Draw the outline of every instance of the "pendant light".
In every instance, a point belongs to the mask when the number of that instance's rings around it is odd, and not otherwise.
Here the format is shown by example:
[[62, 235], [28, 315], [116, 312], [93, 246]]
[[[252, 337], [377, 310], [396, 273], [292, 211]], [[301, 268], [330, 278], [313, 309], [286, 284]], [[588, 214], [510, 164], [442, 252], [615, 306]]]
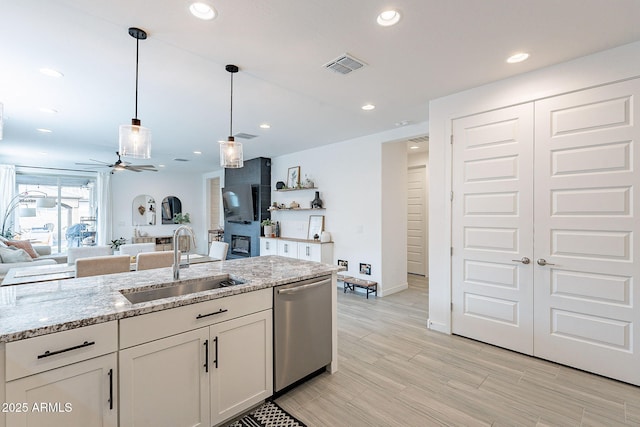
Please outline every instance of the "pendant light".
[[243, 168], [243, 158], [242, 143], [235, 141], [232, 130], [233, 126], [233, 75], [239, 71], [239, 68], [235, 65], [226, 65], [225, 69], [231, 74], [230, 121], [230, 127], [229, 136], [227, 141], [220, 141], [220, 165], [224, 168]]
[[141, 126], [141, 122], [138, 118], [138, 69], [139, 47], [139, 41], [147, 39], [147, 33], [141, 29], [133, 27], [128, 29], [129, 35], [136, 39], [136, 73], [135, 96], [135, 116], [132, 120], [130, 125], [121, 125], [119, 129], [119, 152], [121, 156], [144, 159], [149, 159], [151, 156], [151, 133], [150, 129]]

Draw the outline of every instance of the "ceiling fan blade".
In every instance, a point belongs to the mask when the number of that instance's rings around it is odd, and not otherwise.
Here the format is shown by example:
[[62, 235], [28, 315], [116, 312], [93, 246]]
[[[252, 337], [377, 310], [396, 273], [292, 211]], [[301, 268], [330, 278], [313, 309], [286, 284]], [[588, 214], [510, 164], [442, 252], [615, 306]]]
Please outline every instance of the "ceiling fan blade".
[[110, 166], [107, 164], [87, 163], [86, 163], [76, 162], [75, 165], [84, 166], [104, 167]]
[[100, 160], [92, 159], [88, 159], [91, 161], [102, 164], [106, 165], [110, 165], [110, 163], [109, 162], [105, 162]]
[[151, 168], [155, 169], [155, 166], [153, 165], [140, 165], [136, 164], [134, 165], [130, 165], [137, 168]]

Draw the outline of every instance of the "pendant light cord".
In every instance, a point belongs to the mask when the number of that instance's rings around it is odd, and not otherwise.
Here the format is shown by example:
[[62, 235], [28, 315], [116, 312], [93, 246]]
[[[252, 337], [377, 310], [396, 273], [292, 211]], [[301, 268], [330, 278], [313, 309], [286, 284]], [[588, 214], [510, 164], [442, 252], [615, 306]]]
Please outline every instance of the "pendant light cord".
[[138, 74], [139, 52], [139, 38], [136, 38], [136, 68], [135, 89], [135, 116], [134, 116], [137, 120], [138, 104]]
[[231, 82], [230, 101], [230, 131], [229, 136], [233, 135], [232, 131], [233, 117], [233, 72], [231, 72]]

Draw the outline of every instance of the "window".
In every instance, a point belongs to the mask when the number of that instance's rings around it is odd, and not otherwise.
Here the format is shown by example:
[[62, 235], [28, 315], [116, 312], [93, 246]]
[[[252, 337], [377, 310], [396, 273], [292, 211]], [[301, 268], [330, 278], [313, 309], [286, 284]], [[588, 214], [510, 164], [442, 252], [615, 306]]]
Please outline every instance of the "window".
[[72, 175], [68, 176], [38, 175], [17, 172], [16, 179], [18, 193], [28, 192], [29, 196], [24, 198], [18, 210], [18, 218], [15, 228], [16, 238], [30, 241], [35, 245], [46, 245], [51, 247], [53, 253], [65, 253], [68, 247], [95, 245], [97, 226], [96, 181], [94, 177]]

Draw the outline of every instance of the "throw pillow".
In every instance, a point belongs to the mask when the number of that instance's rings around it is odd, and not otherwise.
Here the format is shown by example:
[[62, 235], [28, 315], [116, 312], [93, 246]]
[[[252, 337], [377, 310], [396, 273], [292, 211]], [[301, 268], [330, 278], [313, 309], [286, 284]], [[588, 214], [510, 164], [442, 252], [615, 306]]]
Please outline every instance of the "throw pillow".
[[16, 247], [17, 248], [22, 249], [28, 253], [33, 259], [38, 258], [38, 255], [29, 241], [9, 240], [11, 241], [7, 241], [7, 245]]
[[0, 257], [3, 263], [31, 262], [34, 260], [31, 257], [25, 250], [21, 249], [4, 248], [0, 248]]

